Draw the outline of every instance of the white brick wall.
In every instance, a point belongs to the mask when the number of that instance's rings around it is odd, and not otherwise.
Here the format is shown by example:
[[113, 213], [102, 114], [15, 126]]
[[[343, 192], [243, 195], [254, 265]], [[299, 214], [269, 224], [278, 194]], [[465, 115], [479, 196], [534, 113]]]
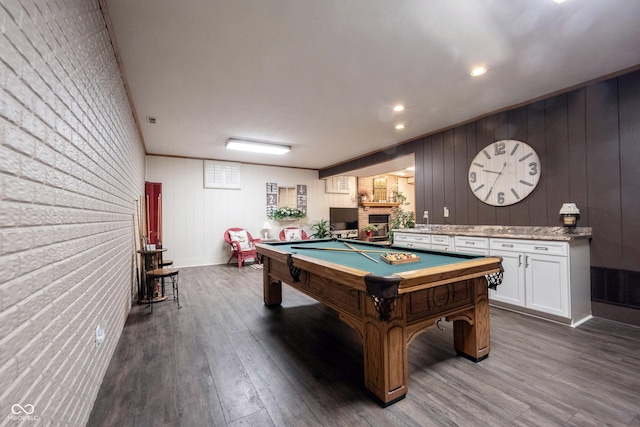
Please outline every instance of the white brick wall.
[[[144, 154], [99, 5], [98, 0], [0, 0], [0, 425], [18, 425], [11, 412], [13, 404], [34, 406], [33, 415], [45, 425], [83, 425], [87, 421], [103, 377], [116, 345], [132, 300], [133, 276], [133, 217], [136, 201], [144, 191]], [[107, 339], [99, 349], [94, 344], [95, 328], [99, 324], [106, 327]]]

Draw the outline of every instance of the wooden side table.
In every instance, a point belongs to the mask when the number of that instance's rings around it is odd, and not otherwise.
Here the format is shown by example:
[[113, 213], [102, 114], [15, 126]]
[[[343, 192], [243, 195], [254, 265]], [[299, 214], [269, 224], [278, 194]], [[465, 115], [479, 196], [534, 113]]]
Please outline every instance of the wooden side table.
[[[147, 276], [147, 272], [158, 268], [158, 262], [161, 254], [168, 250], [165, 248], [159, 248], [151, 250], [140, 250], [136, 251], [143, 256], [143, 267], [141, 273], [140, 283], [138, 289], [138, 304], [149, 303], [149, 297], [146, 284]], [[161, 294], [155, 297], [155, 291], [152, 297], [153, 302], [158, 302], [166, 300], [168, 296]], [[153, 289], [158, 289], [158, 286], [156, 282]]]

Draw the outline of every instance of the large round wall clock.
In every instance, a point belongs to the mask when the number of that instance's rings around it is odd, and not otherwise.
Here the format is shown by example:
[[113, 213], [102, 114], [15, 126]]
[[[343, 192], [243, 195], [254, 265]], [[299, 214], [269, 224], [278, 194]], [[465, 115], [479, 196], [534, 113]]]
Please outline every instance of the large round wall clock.
[[480, 150], [473, 160], [469, 168], [468, 178], [470, 189], [478, 199], [489, 205], [498, 206], [507, 206], [520, 202], [534, 190], [540, 179], [541, 170], [539, 157], [533, 148], [521, 141], [515, 140], [501, 140], [493, 143]]

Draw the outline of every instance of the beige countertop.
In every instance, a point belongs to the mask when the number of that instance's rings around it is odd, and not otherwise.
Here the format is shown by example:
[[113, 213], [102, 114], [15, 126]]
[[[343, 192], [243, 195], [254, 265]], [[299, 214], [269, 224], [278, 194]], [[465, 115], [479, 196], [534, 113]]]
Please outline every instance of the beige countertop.
[[592, 234], [592, 227], [576, 227], [573, 233], [569, 234], [566, 227], [515, 226], [473, 225], [453, 225], [433, 224], [424, 229], [425, 225], [418, 224], [414, 229], [398, 229], [393, 231], [408, 233], [425, 234], [434, 234], [456, 236], [468, 236], [521, 239], [534, 240], [544, 240], [567, 241], [584, 238], [591, 238]]

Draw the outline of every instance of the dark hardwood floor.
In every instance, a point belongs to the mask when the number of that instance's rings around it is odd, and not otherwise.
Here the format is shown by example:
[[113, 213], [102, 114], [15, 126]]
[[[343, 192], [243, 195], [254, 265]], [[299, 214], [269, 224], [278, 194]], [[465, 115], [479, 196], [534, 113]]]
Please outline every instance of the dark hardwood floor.
[[409, 347], [409, 390], [406, 398], [389, 407], [381, 408], [363, 386], [363, 359], [361, 343], [355, 331], [337, 318], [337, 314], [284, 284], [282, 307], [271, 310], [262, 304], [262, 270], [249, 267], [239, 269], [233, 265], [180, 268], [180, 311], [172, 301], [155, 304], [152, 316], [144, 306], [133, 306], [91, 414], [88, 426], [506, 426], [640, 426], [640, 329], [594, 318], [577, 329], [495, 308], [491, 309], [492, 352], [486, 360], [476, 364], [454, 354], [451, 325], [444, 322], [445, 331], [434, 328], [419, 336]]

